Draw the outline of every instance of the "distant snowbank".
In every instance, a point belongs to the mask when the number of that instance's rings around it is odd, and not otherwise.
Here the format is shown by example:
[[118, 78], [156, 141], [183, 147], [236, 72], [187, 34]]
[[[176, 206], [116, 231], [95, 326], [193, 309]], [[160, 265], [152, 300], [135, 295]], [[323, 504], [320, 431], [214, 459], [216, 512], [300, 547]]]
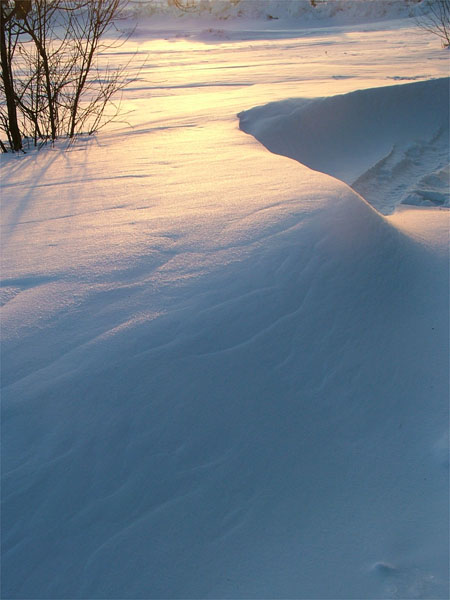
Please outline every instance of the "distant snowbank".
[[132, 1], [131, 9], [133, 13], [141, 16], [160, 15], [168, 15], [185, 18], [194, 14], [203, 17], [211, 17], [221, 19], [228, 19], [245, 18], [263, 20], [299, 20], [308, 22], [318, 20], [334, 20], [339, 23], [373, 21], [388, 19], [405, 18], [416, 16], [426, 10], [426, 3], [419, 0], [338, 0], [328, 1], [318, 0], [314, 8], [308, 0], [197, 0], [195, 10], [184, 12], [175, 7], [169, 0], [150, 1], [146, 0]]
[[262, 106], [240, 113], [240, 128], [253, 135], [271, 151], [295, 159], [311, 168], [333, 175], [349, 184], [379, 210], [386, 214], [392, 212], [399, 203], [440, 206], [449, 204], [448, 188], [449, 84], [446, 78], [358, 91], [347, 94], [313, 100], [291, 99]]

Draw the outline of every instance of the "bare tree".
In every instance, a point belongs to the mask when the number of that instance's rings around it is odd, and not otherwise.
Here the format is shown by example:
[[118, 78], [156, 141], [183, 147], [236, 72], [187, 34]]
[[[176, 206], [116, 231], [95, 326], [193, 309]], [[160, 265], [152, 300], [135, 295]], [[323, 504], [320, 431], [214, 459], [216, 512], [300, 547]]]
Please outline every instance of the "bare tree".
[[[101, 66], [98, 58], [100, 53], [116, 47], [123, 42], [123, 37], [115, 26], [128, 0], [23, 0], [19, 1], [1, 0], [2, 17], [0, 41], [5, 40], [2, 44], [2, 71], [0, 111], [0, 129], [6, 132], [11, 149], [20, 150], [22, 137], [32, 138], [34, 142], [52, 140], [65, 136], [72, 137], [80, 132], [93, 133], [118, 113], [115, 106], [112, 115], [106, 116], [106, 110], [113, 96], [126, 85], [125, 68], [111, 69], [107, 66]], [[17, 127], [14, 121], [15, 112]]]
[[450, 48], [450, 0], [429, 0], [423, 4], [425, 4], [427, 9], [427, 13], [418, 19], [418, 23], [421, 28], [437, 36], [441, 39], [443, 48]]
[[[6, 105], [6, 113], [0, 112], [0, 127], [4, 128], [7, 134], [10, 146], [13, 151], [18, 151], [22, 149], [22, 139], [18, 123], [13, 77], [11, 65], [12, 65], [13, 48], [11, 30], [11, 24], [15, 11], [15, 7], [10, 6], [2, 0], [0, 2], [0, 45], [1, 67], [1, 79], [2, 83], [1, 90], [4, 94]], [[6, 146], [2, 143], [2, 150], [6, 151]]]
[[[123, 68], [118, 71], [105, 71], [102, 77], [88, 79], [90, 73], [94, 70], [97, 75], [99, 74], [98, 66], [94, 64], [94, 60], [99, 51], [112, 47], [101, 43], [101, 39], [110, 31], [117, 19], [118, 13], [121, 9], [121, 0], [111, 0], [107, 2], [101, 0], [96, 2], [88, 2], [84, 12], [72, 24], [71, 28], [74, 32], [77, 59], [74, 70], [75, 78], [65, 103], [70, 107], [70, 113], [68, 134], [70, 138], [85, 125], [91, 117], [90, 131], [97, 130], [107, 104], [113, 94], [121, 88], [125, 82], [123, 78]], [[91, 99], [83, 109], [81, 105], [82, 98], [88, 94]]]

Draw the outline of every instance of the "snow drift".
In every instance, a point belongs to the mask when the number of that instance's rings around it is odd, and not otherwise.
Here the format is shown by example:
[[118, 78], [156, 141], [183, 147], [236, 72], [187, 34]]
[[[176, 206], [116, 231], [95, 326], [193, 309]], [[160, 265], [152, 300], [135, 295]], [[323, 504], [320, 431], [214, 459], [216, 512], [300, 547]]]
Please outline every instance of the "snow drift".
[[399, 203], [423, 205], [449, 205], [448, 143], [449, 135], [449, 79], [444, 78], [358, 91], [343, 95], [311, 100], [291, 99], [251, 109], [240, 114], [240, 128], [253, 135], [273, 152], [291, 157], [312, 168], [327, 173], [345, 181], [381, 212], [390, 214]]
[[[275, 206], [261, 204], [250, 218], [239, 218], [213, 239], [217, 249], [198, 247], [194, 265], [189, 266], [189, 245], [172, 259], [172, 283], [162, 283], [163, 271], [149, 271], [133, 284], [134, 265], [115, 290], [91, 285], [90, 295], [74, 308], [63, 310], [54, 326], [47, 327], [43, 356], [33, 357], [40, 331], [23, 329], [18, 347], [12, 331], [4, 372], [3, 459], [4, 596], [12, 598], [276, 598], [446, 597], [447, 510], [445, 449], [447, 308], [446, 251], [429, 236], [434, 252], [388, 223], [345, 185], [255, 148], [253, 166], [261, 171], [272, 161], [287, 196]], [[198, 278], [191, 270], [212, 252], [218, 264]], [[235, 255], [230, 264], [219, 266], [224, 233]], [[157, 312], [161, 283], [166, 298], [164, 315]], [[144, 301], [147, 314], [123, 313]], [[83, 330], [88, 339], [77, 343]]]

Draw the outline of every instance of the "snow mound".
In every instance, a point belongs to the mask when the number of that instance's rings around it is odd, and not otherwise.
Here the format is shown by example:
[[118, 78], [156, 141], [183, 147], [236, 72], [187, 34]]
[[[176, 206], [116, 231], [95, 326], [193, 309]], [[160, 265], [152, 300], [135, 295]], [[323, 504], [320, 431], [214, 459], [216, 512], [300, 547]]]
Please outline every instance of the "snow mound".
[[294, 159], [314, 169], [333, 175], [349, 184], [378, 210], [385, 214], [392, 212], [399, 203], [422, 205], [449, 205], [448, 179], [449, 117], [449, 82], [447, 78], [438, 79], [357, 91], [342, 95], [311, 100], [291, 99], [254, 108], [239, 114], [241, 130], [253, 135], [271, 151]]

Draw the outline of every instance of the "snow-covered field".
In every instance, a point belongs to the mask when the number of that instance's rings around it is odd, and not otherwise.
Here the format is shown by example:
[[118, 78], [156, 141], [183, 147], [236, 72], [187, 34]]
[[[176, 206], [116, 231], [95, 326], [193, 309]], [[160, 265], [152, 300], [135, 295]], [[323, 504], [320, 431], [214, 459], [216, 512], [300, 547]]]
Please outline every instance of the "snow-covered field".
[[118, 63], [134, 56], [123, 104], [128, 124], [116, 124], [93, 138], [81, 138], [66, 151], [62, 144], [24, 155], [1, 157], [2, 235], [2, 598], [101, 599], [136, 598], [445, 599], [448, 595], [448, 155], [448, 54], [434, 37], [421, 31], [396, 1], [353, 3], [351, 10], [296, 21], [292, 2], [271, 2], [269, 10], [281, 10], [280, 19], [218, 18], [218, 12], [200, 16], [140, 15], [137, 29], [125, 46], [103, 60]]

